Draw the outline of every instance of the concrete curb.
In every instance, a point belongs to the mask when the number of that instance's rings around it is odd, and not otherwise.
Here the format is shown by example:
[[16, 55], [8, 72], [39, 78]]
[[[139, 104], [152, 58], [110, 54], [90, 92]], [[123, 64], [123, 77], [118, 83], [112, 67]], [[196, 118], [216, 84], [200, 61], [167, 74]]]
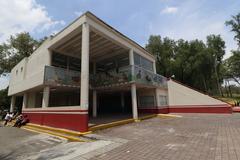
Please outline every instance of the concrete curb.
[[50, 131], [45, 129], [41, 129], [33, 127], [27, 126], [22, 126], [24, 127], [20, 127], [22, 128], [29, 131], [40, 133], [44, 133], [59, 137], [64, 138], [70, 141], [81, 142], [91, 142], [89, 141], [81, 139], [81, 137], [76, 137], [59, 133], [58, 132]]
[[27, 126], [41, 129], [48, 130], [60, 133], [67, 134], [73, 136], [80, 136], [84, 135], [92, 133], [90, 132], [92, 131], [85, 132], [81, 132], [73, 131], [65, 129], [57, 128], [46, 126], [40, 125], [29, 123], [25, 125]]
[[168, 117], [175, 118], [179, 118], [183, 117], [179, 115], [165, 114], [157, 114], [157, 117], [162, 118], [170, 118]]

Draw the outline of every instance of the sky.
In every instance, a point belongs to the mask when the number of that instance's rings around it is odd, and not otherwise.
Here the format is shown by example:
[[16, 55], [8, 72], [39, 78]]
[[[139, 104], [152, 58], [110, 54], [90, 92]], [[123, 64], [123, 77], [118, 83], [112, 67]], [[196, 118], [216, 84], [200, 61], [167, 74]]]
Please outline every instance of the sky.
[[[39, 39], [45, 36], [55, 34], [82, 14], [88, 10], [104, 21], [116, 29], [144, 47], [146, 44], [150, 35], [161, 35], [161, 37], [168, 37], [176, 40], [181, 38], [187, 40], [199, 39], [205, 41], [207, 35], [214, 34], [220, 34], [226, 43], [226, 52], [225, 59], [231, 55], [230, 51], [237, 48], [236, 42], [233, 39], [234, 34], [230, 32], [230, 28], [224, 25], [225, 21], [230, 19], [231, 15], [235, 15], [240, 12], [240, 0], [156, 0], [75, 0], [0, 0], [0, 43], [4, 42], [8, 39], [10, 35], [25, 31], [30, 33], [34, 38]], [[9, 76], [2, 77], [0, 79], [0, 89], [5, 88], [9, 82]]]

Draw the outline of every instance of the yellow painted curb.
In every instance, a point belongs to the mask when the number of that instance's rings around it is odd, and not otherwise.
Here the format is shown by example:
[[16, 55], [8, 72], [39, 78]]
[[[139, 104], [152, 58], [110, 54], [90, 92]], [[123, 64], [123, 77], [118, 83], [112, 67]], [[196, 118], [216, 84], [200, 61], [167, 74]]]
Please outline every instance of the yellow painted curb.
[[133, 119], [127, 119], [125, 120], [117, 121], [109, 123], [103, 124], [98, 125], [90, 127], [89, 130], [92, 131], [100, 130], [108, 128], [117, 126], [121, 125], [135, 122], [135, 120]]
[[104, 124], [102, 124], [90, 127], [89, 130], [92, 131], [101, 130], [117, 126], [126, 124], [136, 122], [142, 122], [140, 121], [152, 118], [157, 117], [157, 114], [151, 114], [153, 115], [149, 115], [141, 117], [140, 117], [137, 119], [129, 119], [117, 121]]
[[21, 128], [31, 131], [39, 133], [45, 133], [55, 136], [67, 139], [67, 140], [81, 142], [91, 142], [89, 141], [83, 140], [77, 137], [70, 136], [68, 135], [64, 135], [60, 133], [55, 132], [46, 130], [33, 127], [28, 126], [25, 126], [21, 127]]
[[167, 118], [168, 117], [177, 118], [181, 118], [183, 116], [178, 115], [166, 114], [157, 114], [157, 117]]
[[138, 119], [134, 119], [134, 122], [141, 122], [143, 120]]
[[56, 132], [70, 135], [75, 136], [79, 136], [88, 134], [92, 133], [91, 131], [85, 132], [81, 132], [73, 131], [65, 129], [57, 128], [46, 126], [40, 125], [29, 123], [27, 123], [26, 126], [28, 126], [41, 129], [48, 130]]
[[148, 115], [140, 117], [139, 118], [140, 120], [144, 120], [152, 118], [157, 117], [157, 114], [150, 114], [152, 115]]

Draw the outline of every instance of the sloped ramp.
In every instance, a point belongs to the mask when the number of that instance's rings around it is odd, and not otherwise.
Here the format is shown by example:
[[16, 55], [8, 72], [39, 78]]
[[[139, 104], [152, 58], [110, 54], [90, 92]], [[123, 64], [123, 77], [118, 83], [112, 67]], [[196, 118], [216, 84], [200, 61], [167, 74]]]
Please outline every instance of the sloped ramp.
[[176, 113], [232, 113], [232, 108], [230, 107], [232, 106], [227, 103], [212, 97], [206, 94], [200, 92], [192, 88], [182, 84], [179, 82], [170, 79], [168, 82], [169, 102], [169, 112]]

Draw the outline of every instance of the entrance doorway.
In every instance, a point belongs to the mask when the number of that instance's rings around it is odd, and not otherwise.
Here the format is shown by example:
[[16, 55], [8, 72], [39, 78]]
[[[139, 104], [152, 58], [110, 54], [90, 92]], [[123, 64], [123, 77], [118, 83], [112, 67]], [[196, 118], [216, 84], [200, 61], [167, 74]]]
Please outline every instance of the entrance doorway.
[[89, 123], [90, 123], [89, 126], [92, 126], [101, 124], [108, 123], [121, 120], [128, 119], [132, 118], [132, 106], [131, 95], [130, 91], [112, 91], [110, 92], [98, 92], [97, 97], [97, 117], [92, 117], [92, 115], [90, 112]]

